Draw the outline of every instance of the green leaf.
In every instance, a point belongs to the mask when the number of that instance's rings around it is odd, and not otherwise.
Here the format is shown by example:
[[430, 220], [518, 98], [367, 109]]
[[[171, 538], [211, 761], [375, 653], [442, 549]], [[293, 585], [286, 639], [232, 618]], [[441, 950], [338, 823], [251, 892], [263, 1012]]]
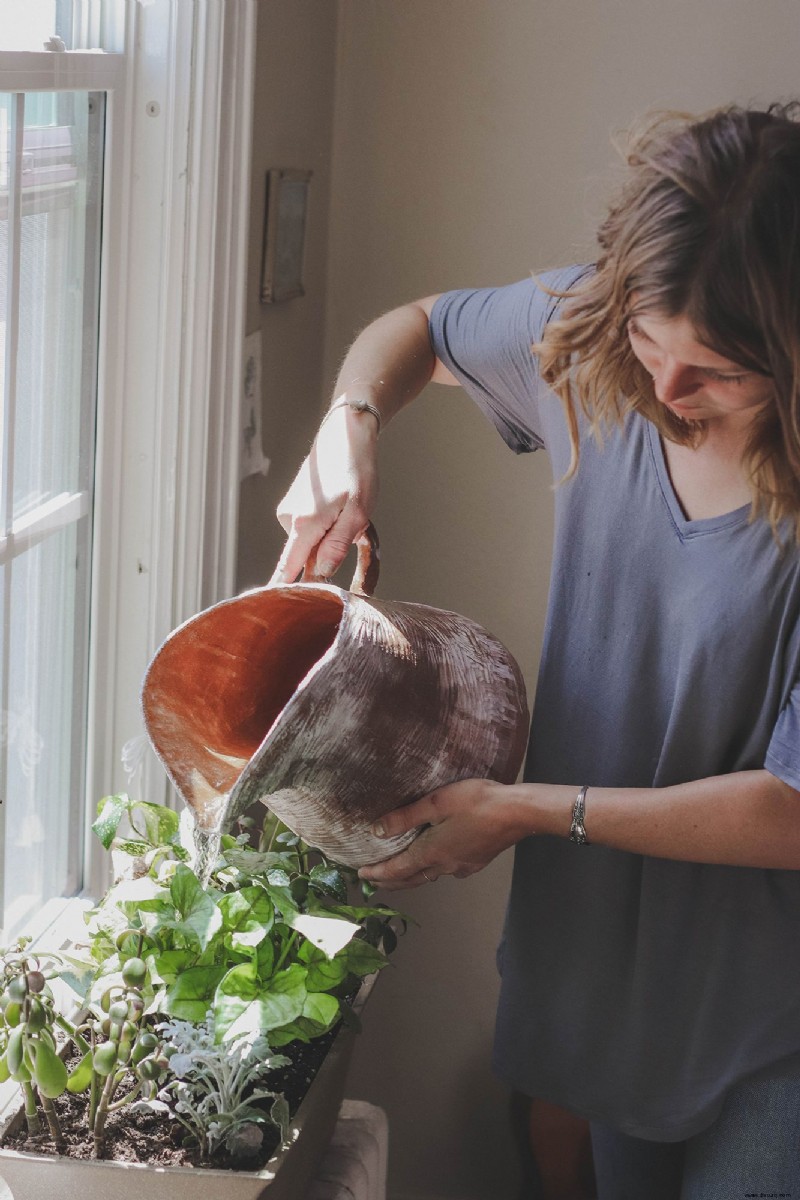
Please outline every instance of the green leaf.
[[92, 1060], [92, 1053], [90, 1049], [82, 1058], [78, 1064], [72, 1071], [69, 1076], [66, 1086], [68, 1091], [73, 1094], [77, 1094], [84, 1091], [89, 1087], [91, 1083], [93, 1067]]
[[79, 997], [85, 998], [96, 970], [95, 964], [87, 960], [65, 954], [61, 954], [61, 962], [57, 974]]
[[347, 905], [336, 905], [328, 907], [327, 912], [332, 915], [338, 915], [348, 920], [359, 922], [374, 916], [387, 918], [392, 917], [401, 918], [405, 923], [412, 920], [398, 910], [382, 905], [369, 905], [365, 906]]
[[307, 974], [306, 985], [308, 992], [319, 992], [328, 991], [339, 985], [350, 972], [346, 964], [340, 957], [330, 960], [319, 950], [309, 942], [304, 942], [297, 955], [307, 966]]
[[251, 876], [267, 875], [270, 871], [277, 868], [286, 872], [291, 870], [293, 866], [294, 856], [284, 852], [261, 852], [244, 848], [238, 845], [234, 848], [223, 850], [223, 857], [228, 864]]
[[311, 888], [320, 895], [327, 895], [343, 903], [347, 901], [347, 882], [341, 871], [336, 867], [326, 863], [313, 867], [309, 874], [309, 883]]
[[289, 1105], [283, 1096], [278, 1096], [274, 1101], [270, 1109], [270, 1117], [272, 1121], [280, 1130], [281, 1136], [281, 1140], [285, 1141], [288, 1135], [290, 1116]]
[[152, 846], [162, 846], [169, 845], [178, 840], [179, 822], [179, 813], [165, 806], [144, 801], [137, 801], [131, 807], [131, 818], [132, 822]]
[[302, 1013], [303, 1018], [312, 1020], [321, 1025], [327, 1030], [339, 1016], [340, 1008], [338, 999], [323, 992], [316, 992], [307, 994]]
[[355, 936], [359, 931], [359, 926], [340, 918], [301, 913], [287, 918], [288, 923], [330, 958], [335, 957]]
[[291, 878], [289, 872], [285, 869], [281, 867], [277, 867], [267, 872], [267, 881], [271, 886], [281, 888], [288, 888], [291, 884]]
[[256, 966], [252, 963], [243, 963], [232, 968], [223, 976], [216, 988], [213, 1004], [215, 1035], [215, 1040], [222, 1040], [230, 1028], [244, 1014], [258, 994], [259, 984]]
[[[276, 910], [286, 920], [299, 912], [298, 906], [291, 892], [290, 887], [267, 882], [262, 885], [269, 896]], [[279, 876], [283, 876], [283, 872], [278, 872]]]
[[120, 821], [122, 817], [130, 808], [130, 801], [128, 796], [124, 794], [115, 794], [103, 798], [98, 804], [98, 817], [92, 825], [92, 829], [99, 838], [105, 849], [110, 849]]
[[120, 851], [134, 858], [140, 858], [145, 856], [152, 848], [148, 842], [126, 839], [117, 839], [112, 844], [111, 848], [115, 851]]
[[187, 969], [190, 964], [197, 965], [195, 961], [196, 955], [190, 951], [184, 950], [170, 950], [159, 953], [154, 953], [146, 955], [145, 959], [155, 984], [163, 983], [169, 985], [174, 983], [179, 974]]
[[145, 906], [152, 909], [169, 902], [169, 894], [166, 888], [147, 875], [136, 879], [125, 879], [111, 888], [104, 897], [100, 908], [101, 912], [115, 906], [127, 912], [123, 905], [132, 904], [131, 916], [135, 916], [137, 907]]
[[260, 978], [264, 980], [268, 979], [272, 974], [274, 970], [275, 958], [275, 950], [273, 945], [271, 939], [265, 939], [257, 946], [255, 960], [258, 973]]
[[39, 1039], [34, 1050], [34, 1061], [33, 1074], [36, 1085], [43, 1096], [52, 1099], [62, 1095], [68, 1085], [68, 1075], [67, 1068], [64, 1062], [46, 1041]]
[[259, 993], [227, 1031], [226, 1040], [239, 1034], [259, 1030], [265, 1033], [295, 1020], [301, 1016], [306, 998], [306, 969], [297, 963], [277, 973]]
[[268, 934], [274, 923], [274, 908], [269, 897], [261, 887], [255, 885], [225, 895], [218, 901], [225, 929], [232, 934], [231, 945], [236, 948], [257, 946]]
[[324, 1032], [316, 1023], [300, 1016], [297, 1020], [270, 1032], [269, 1036], [270, 1044], [277, 1048], [290, 1045], [293, 1041], [307, 1043]]
[[164, 995], [164, 1011], [170, 1015], [199, 1023], [204, 1020], [208, 1009], [212, 1007], [215, 990], [225, 972], [222, 967], [194, 967], [183, 971], [167, 989]]
[[385, 956], [378, 950], [362, 939], [355, 938], [342, 951], [340, 957], [347, 967], [348, 971], [358, 976], [367, 975], [388, 965]]
[[222, 927], [222, 914], [212, 898], [202, 887], [193, 872], [183, 864], [179, 863], [170, 885], [170, 894], [177, 910], [183, 918], [182, 925], [196, 934], [202, 949], [206, 948], [213, 937]]
[[258, 998], [262, 1019], [262, 1028], [266, 1031], [294, 1019], [301, 1014], [306, 997], [306, 968], [300, 964], [292, 964], [271, 978], [267, 987], [261, 991]]

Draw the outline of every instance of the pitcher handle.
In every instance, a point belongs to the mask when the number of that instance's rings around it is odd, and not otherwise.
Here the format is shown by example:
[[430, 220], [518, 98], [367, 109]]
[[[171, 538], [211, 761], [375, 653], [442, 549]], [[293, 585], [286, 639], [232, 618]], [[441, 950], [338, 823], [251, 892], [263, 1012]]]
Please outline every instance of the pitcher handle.
[[[372, 597], [379, 578], [379, 563], [380, 555], [378, 535], [374, 525], [370, 522], [363, 531], [355, 540], [358, 552], [356, 567], [349, 591]], [[316, 573], [316, 561], [309, 559], [304, 568], [300, 581], [306, 583], [322, 583], [330, 581]]]

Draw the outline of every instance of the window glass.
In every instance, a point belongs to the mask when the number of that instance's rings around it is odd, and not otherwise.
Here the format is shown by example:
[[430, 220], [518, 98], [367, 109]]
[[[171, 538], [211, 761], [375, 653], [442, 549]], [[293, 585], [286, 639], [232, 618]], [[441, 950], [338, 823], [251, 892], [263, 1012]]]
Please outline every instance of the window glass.
[[77, 735], [83, 732], [85, 703], [85, 608], [80, 566], [88, 547], [88, 520], [88, 516], [35, 545], [2, 568], [8, 620], [6, 658], [8, 701], [3, 716], [6, 813], [5, 818], [4, 926], [11, 931], [26, 921], [52, 896], [74, 893], [79, 885], [77, 856], [82, 835], [80, 794], [83, 748]]
[[0, 563], [2, 630], [0, 649], [0, 815], [5, 841], [1, 924], [11, 931], [49, 898], [79, 889], [85, 752], [90, 541], [94, 445], [104, 96], [96, 92], [0, 94], [0, 414], [2, 418], [2, 456], [0, 460]]
[[7, 50], [41, 51], [45, 44], [57, 31], [58, 8], [64, 5], [59, 5], [58, 0], [2, 0], [2, 30], [0, 34], [0, 49]]
[[[82, 427], [91, 409], [86, 393], [93, 393], [93, 354], [87, 362], [84, 328], [92, 335], [91, 309], [94, 304], [94, 273], [90, 262], [97, 249], [87, 245], [87, 229], [97, 225], [96, 162], [100, 147], [90, 145], [90, 108], [98, 103], [85, 93], [51, 93], [25, 96], [21, 164], [18, 276], [13, 282], [18, 308], [15, 354], [15, 389], [18, 400], [14, 423], [13, 516], [17, 519], [54, 497], [86, 486], [87, 454], [81, 452]], [[12, 122], [13, 96], [0, 98], [0, 132]], [[3, 223], [5, 246], [0, 246], [0, 257], [8, 261], [9, 220]], [[10, 162], [0, 167], [4, 176], [10, 175]], [[11, 146], [12, 136], [3, 139]]]

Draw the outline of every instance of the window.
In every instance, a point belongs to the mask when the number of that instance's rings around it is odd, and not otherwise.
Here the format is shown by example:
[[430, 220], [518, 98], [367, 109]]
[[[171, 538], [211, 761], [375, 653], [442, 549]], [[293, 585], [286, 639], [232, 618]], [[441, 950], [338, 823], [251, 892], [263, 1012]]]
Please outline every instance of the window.
[[[241, 364], [256, 0], [229, 5], [200, 5], [168, 0], [3, 0], [0, 46], [0, 902], [0, 939], [31, 927], [31, 914], [64, 906], [61, 898], [100, 891], [107, 883], [107, 862], [88, 829], [100, 796], [125, 787], [121, 747], [141, 731], [138, 696], [144, 669], [158, 644], [174, 626], [200, 608], [231, 593], [235, 555], [238, 431], [223, 404], [239, 392]], [[145, 794], [160, 799], [167, 790], [162, 770], [150, 763], [143, 784]]]
[[79, 888], [87, 710], [88, 639], [103, 148], [105, 98], [102, 92], [0, 93], [0, 387], [2, 487], [0, 491], [0, 722], [0, 789], [5, 868], [1, 898], [2, 924], [14, 930], [52, 896], [75, 892]]

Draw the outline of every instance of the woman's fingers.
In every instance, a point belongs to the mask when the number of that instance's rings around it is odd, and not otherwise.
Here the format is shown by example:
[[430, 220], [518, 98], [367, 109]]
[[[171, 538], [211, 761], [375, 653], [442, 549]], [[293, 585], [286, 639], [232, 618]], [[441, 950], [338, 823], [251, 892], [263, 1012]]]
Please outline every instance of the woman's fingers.
[[292, 527], [269, 583], [273, 585], [285, 584], [294, 582], [307, 561], [308, 553], [306, 549], [306, 540], [295, 527]]
[[338, 569], [352, 544], [368, 524], [377, 496], [376, 450], [373, 423], [347, 422], [348, 410], [342, 408], [329, 420], [324, 421], [295, 479], [278, 506], [277, 518], [287, 533], [287, 540], [270, 583], [292, 583], [310, 559], [316, 573], [328, 578]]
[[408, 850], [382, 862], [360, 868], [359, 877], [388, 890], [396, 890], [415, 887], [427, 882], [434, 882], [440, 872], [431, 865], [426, 866], [413, 846]]
[[365, 529], [368, 522], [361, 512], [349, 512], [344, 508], [327, 530], [319, 517], [312, 520], [298, 519], [290, 526], [288, 538], [269, 583], [274, 584], [293, 583], [307, 564], [311, 566], [313, 573], [326, 578], [333, 576], [345, 558], [351, 546]]
[[372, 826], [372, 831], [375, 836], [388, 838], [398, 836], [421, 826], [434, 823], [434, 818], [436, 814], [435, 801], [436, 792], [381, 816]]

